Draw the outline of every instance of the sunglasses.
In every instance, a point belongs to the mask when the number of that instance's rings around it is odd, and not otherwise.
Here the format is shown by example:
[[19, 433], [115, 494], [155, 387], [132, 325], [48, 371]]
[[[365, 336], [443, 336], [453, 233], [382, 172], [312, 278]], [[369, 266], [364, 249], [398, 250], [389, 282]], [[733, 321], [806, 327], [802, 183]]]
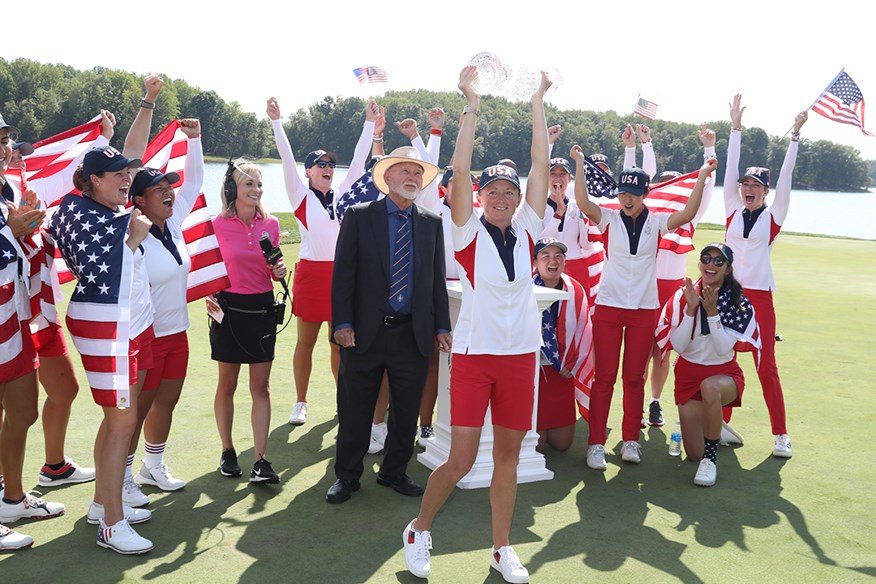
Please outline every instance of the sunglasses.
[[700, 262], [705, 265], [712, 264], [716, 267], [720, 267], [728, 263], [727, 259], [723, 257], [719, 256], [714, 256], [704, 255], [700, 257]]
[[333, 169], [336, 167], [336, 163], [331, 161], [326, 161], [320, 160], [315, 163], [315, 166], [320, 167], [318, 168], [323, 169], [327, 167]]

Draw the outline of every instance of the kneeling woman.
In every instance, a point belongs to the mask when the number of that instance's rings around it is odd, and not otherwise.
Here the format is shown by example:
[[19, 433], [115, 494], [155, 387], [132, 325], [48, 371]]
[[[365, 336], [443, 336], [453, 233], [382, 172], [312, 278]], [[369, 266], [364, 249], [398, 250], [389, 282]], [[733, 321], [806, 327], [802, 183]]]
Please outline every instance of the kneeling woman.
[[[685, 450], [690, 460], [701, 461], [693, 482], [701, 486], [713, 486], [717, 476], [716, 459], [722, 424], [722, 406], [739, 407], [744, 387], [743, 373], [736, 360], [736, 351], [759, 349], [760, 343], [752, 305], [742, 292], [742, 288], [732, 275], [733, 251], [724, 243], [711, 243], [702, 250], [699, 264], [700, 278], [695, 284], [685, 277], [685, 284], [666, 305], [657, 331], [658, 343], [665, 352], [671, 346], [679, 355], [675, 365], [675, 399], [678, 406]], [[668, 331], [669, 345], [665, 342]]]

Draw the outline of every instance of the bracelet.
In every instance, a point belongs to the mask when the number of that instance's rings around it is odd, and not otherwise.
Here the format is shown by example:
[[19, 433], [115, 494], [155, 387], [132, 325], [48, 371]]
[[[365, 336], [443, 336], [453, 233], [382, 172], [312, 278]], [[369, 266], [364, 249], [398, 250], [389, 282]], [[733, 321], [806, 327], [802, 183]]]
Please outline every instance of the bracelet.
[[155, 106], [155, 104], [147, 101], [143, 98], [140, 103], [140, 107], [145, 109], [154, 110]]
[[469, 114], [469, 113], [473, 114], [477, 117], [479, 117], [480, 113], [479, 107], [478, 109], [473, 108], [469, 105], [465, 105], [463, 111], [463, 115]]
[[430, 129], [430, 134], [433, 135], [441, 136], [443, 132], [441, 129], [437, 129], [433, 128], [434, 129]]
[[742, 130], [742, 128], [740, 126], [739, 128], [731, 127], [731, 131], [736, 131], [741, 132]]
[[383, 141], [383, 134], [380, 134], [382, 135], [372, 137], [372, 141], [375, 142], [382, 143]]
[[795, 142], [799, 141], [800, 136], [800, 132], [798, 131], [792, 131], [791, 134], [791, 140]]

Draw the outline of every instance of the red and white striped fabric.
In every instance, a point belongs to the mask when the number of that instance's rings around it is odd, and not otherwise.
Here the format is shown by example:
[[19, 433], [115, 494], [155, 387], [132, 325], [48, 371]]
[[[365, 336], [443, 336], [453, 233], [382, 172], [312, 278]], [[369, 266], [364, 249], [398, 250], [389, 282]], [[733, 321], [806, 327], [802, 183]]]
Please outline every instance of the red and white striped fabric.
[[598, 294], [605, 258], [605, 254], [603, 238], [596, 225], [582, 214], [582, 219], [587, 226], [587, 238], [591, 246], [582, 247], [585, 251], [585, 260], [588, 267], [590, 279], [590, 294], [591, 304], [595, 304], [595, 300]]
[[570, 298], [566, 301], [561, 302], [557, 322], [557, 336], [565, 348], [561, 363], [563, 367], [571, 372], [574, 379], [576, 401], [581, 415], [584, 419], [589, 420], [590, 389], [592, 384], [594, 373], [592, 330], [586, 293], [582, 285], [563, 273], [562, 278], [564, 290], [570, 292]]
[[[187, 302], [191, 302], [227, 288], [231, 285], [219, 248], [219, 243], [214, 231], [204, 195], [200, 193], [190, 213], [182, 223], [183, 234], [192, 264], [187, 283]], [[159, 133], [149, 144], [143, 157], [143, 166], [160, 169], [162, 173], [173, 172], [180, 174], [180, 181], [173, 185], [177, 190], [185, 179], [184, 172], [185, 161], [188, 150], [187, 138], [180, 128], [179, 122], [175, 119]]]
[[[26, 169], [25, 178], [27, 182], [44, 179], [63, 171], [73, 165], [78, 164], [82, 157], [92, 146], [94, 142], [101, 134], [101, 116], [99, 115], [88, 122], [58, 134], [34, 143], [34, 153], [26, 157]], [[59, 198], [65, 194], [60, 192]]]
[[[680, 211], [684, 208], [696, 183], [700, 171], [694, 171], [664, 182], [652, 185], [645, 200], [645, 204], [650, 212], [669, 213]], [[694, 249], [692, 239], [694, 232], [694, 225], [690, 222], [681, 226], [674, 231], [663, 236], [660, 240], [658, 247], [679, 254], [684, 254]], [[621, 208], [617, 199], [599, 199], [598, 204], [602, 207], [617, 210]], [[706, 181], [715, 180], [710, 175]]]
[[25, 263], [20, 262], [21, 255], [19, 246], [6, 222], [5, 210], [0, 216], [0, 383], [8, 381], [15, 377], [14, 372], [18, 370], [17, 361], [23, 350], [21, 331], [21, 325], [28, 317], [24, 289], [24, 276], [19, 274], [19, 270], [27, 269]]

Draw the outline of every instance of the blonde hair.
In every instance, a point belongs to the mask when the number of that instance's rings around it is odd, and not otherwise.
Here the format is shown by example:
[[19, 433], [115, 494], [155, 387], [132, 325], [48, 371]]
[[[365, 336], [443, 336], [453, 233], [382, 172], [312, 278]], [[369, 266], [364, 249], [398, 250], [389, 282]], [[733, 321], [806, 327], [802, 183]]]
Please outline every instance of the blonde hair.
[[[229, 162], [229, 167], [227, 171], [221, 187], [221, 198], [224, 206], [223, 215], [227, 217], [231, 217], [236, 216], [236, 194], [237, 186], [246, 179], [261, 180], [262, 174], [260, 167], [254, 163], [243, 158], [239, 158]], [[256, 207], [256, 211], [265, 218], [270, 217], [269, 213], [260, 200]], [[235, 188], [235, 195], [233, 199], [229, 200], [228, 191], [228, 180], [233, 181]]]

